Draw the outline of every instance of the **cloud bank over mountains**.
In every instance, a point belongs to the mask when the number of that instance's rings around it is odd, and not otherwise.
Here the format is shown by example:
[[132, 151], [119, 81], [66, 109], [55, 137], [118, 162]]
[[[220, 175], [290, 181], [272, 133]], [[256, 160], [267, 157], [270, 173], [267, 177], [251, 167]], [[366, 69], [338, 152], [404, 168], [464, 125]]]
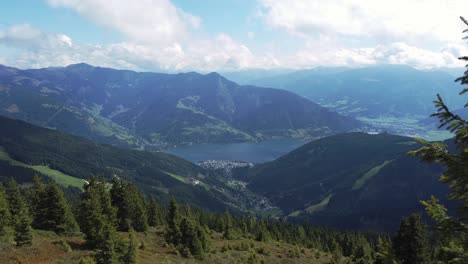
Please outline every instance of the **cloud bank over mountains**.
[[[258, 0], [254, 20], [272, 34], [276, 32], [286, 33], [291, 40], [300, 44], [296, 50], [280, 52], [269, 50], [272, 43], [265, 43], [265, 49], [253, 51], [248, 45], [224, 32], [205, 34], [203, 18], [181, 9], [169, 0], [118, 0], [110, 2], [105, 0], [47, 0], [50, 8], [72, 10], [97, 26], [116, 33], [120, 36], [120, 40], [110, 44], [88, 43], [75, 43], [72, 32], [53, 32], [27, 24], [11, 25], [0, 30], [0, 62], [21, 68], [59, 66], [82, 62], [102, 66], [140, 70], [169, 71], [183, 71], [192, 70], [205, 71], [253, 68], [309, 68], [317, 66], [359, 66], [377, 64], [405, 64], [419, 68], [452, 67], [464, 66], [458, 60], [459, 56], [468, 54], [468, 50], [461, 38], [462, 24], [458, 18], [460, 10], [468, 10], [468, 0], [417, 0], [413, 1], [353, 0], [291, 0], [287, 1], [271, 0]], [[260, 41], [257, 33], [249, 30], [246, 34], [253, 41]]]

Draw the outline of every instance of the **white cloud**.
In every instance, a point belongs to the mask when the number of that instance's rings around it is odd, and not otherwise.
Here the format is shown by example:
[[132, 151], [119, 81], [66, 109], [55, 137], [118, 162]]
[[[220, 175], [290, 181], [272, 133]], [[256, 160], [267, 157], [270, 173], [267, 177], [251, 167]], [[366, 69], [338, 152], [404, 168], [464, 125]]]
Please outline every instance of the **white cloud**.
[[0, 31], [0, 44], [4, 44], [12, 46], [21, 47], [25, 47], [29, 49], [35, 50], [47, 48], [55, 49], [59, 49], [65, 47], [71, 47], [73, 44], [70, 37], [66, 35], [62, 34], [55, 34], [42, 31], [35, 28], [27, 24], [18, 24], [20, 25], [15, 25], [8, 28], [3, 31]]
[[[386, 63], [397, 64], [406, 64], [420, 68], [464, 66], [456, 58], [468, 54], [465, 44], [460, 41], [462, 25], [456, 14], [460, 10], [468, 10], [468, 0], [416, 0], [412, 1], [396, 0], [392, 2], [380, 0], [291, 0], [287, 1], [261, 0], [261, 17], [272, 29], [287, 30], [293, 39], [302, 42], [303, 46], [292, 52], [269, 52], [267, 44], [261, 53], [255, 53], [244, 44], [223, 33], [204, 38], [201, 19], [176, 7], [168, 0], [116, 0], [111, 2], [106, 0], [48, 0], [50, 5], [57, 8], [68, 8], [73, 10], [97, 24], [120, 33], [123, 41], [107, 45], [77, 44], [68, 35], [48, 32], [26, 24], [14, 25], [0, 31], [0, 45], [16, 52], [3, 52], [0, 63], [23, 68], [35, 67], [62, 66], [73, 63], [84, 62], [100, 66], [141, 70], [164, 71], [180, 71], [195, 70], [199, 71], [232, 70], [246, 68], [273, 68], [278, 67], [299, 68], [319, 66], [357, 66]], [[255, 32], [246, 32], [249, 39], [258, 39]]]
[[200, 18], [177, 8], [168, 0], [116, 0], [111, 3], [106, 0], [47, 0], [52, 7], [63, 7], [72, 9], [91, 20], [101, 25], [121, 33], [125, 40], [102, 48], [98, 53], [102, 56], [108, 55], [107, 62], [114, 59], [134, 66], [131, 68], [151, 70], [199, 70], [206, 71], [222, 69], [233, 69], [245, 67], [263, 67], [263, 65], [258, 65], [258, 61], [263, 63], [263, 58], [255, 58], [246, 46], [234, 40], [226, 34], [219, 34], [211, 38], [201, 38], [195, 31], [200, 28], [202, 22]]
[[132, 42], [158, 44], [165, 44], [179, 41], [186, 36], [191, 28], [199, 27], [201, 20], [197, 17], [178, 9], [168, 0], [136, 0], [132, 1], [124, 0], [115, 0], [111, 1], [105, 0], [48, 0], [49, 4], [54, 7], [63, 7], [72, 9], [83, 16], [101, 25], [121, 33]]
[[395, 42], [402, 41], [412, 44], [421, 44], [425, 42], [450, 42], [459, 40], [462, 26], [458, 18], [463, 10], [468, 10], [468, 1], [464, 0], [394, 0], [390, 1], [384, 0], [290, 0], [286, 1], [276, 0], [258, 0], [262, 7], [260, 14], [269, 25], [276, 28], [281, 28], [299, 36], [315, 38], [324, 35], [346, 38], [352, 37], [377, 39], [381, 41]]
[[468, 47], [461, 45], [449, 45], [437, 51], [433, 51], [416, 47], [400, 42], [397, 42], [384, 45], [377, 45], [376, 47], [360, 48], [336, 48], [317, 50], [315, 45], [308, 46], [285, 59], [286, 66], [293, 68], [307, 68], [324, 65], [333, 66], [358, 66], [378, 64], [403, 64], [425, 69], [429, 68], [448, 67], [462, 67], [465, 65], [458, 58], [460, 54], [468, 54]]
[[459, 67], [464, 65], [457, 58], [468, 51], [465, 45], [461, 40], [461, 33], [464, 28], [458, 17], [462, 10], [468, 10], [468, 1], [464, 0], [395, 0], [391, 1], [381, 0], [291, 0], [287, 1], [275, 0], [258, 0], [261, 6], [259, 14], [269, 27], [286, 31], [306, 44], [303, 48], [284, 60], [287, 65], [294, 67], [308, 67], [320, 65], [335, 65], [354, 66], [385, 63], [390, 64], [406, 64], [420, 68], [443, 67]]
[[0, 31], [0, 44], [4, 44], [8, 47], [15, 49], [15, 53], [7, 54], [2, 63], [21, 68], [36, 68], [52, 66], [62, 66], [81, 62], [85, 62], [99, 66], [112, 67], [139, 70], [177, 71], [191, 70], [204, 71], [210, 71], [222, 69], [232, 69], [273, 66], [279, 64], [272, 56], [260, 57], [255, 57], [246, 46], [234, 40], [226, 34], [219, 34], [213, 39], [192, 39], [189, 44], [175, 42], [171, 44], [161, 45], [157, 48], [153, 45], [128, 41], [108, 45], [74, 44], [71, 38], [65, 35], [48, 33], [29, 26], [20, 25], [8, 28], [4, 31]]

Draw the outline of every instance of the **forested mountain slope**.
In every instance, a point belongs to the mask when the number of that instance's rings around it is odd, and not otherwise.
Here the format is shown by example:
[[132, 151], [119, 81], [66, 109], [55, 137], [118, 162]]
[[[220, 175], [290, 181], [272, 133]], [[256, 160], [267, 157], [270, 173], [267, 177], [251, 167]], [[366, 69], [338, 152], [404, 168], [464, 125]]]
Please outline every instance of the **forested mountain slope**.
[[274, 161], [254, 167], [247, 175], [248, 187], [254, 191], [266, 196], [275, 204], [281, 208], [290, 219], [306, 219], [313, 222], [347, 228], [380, 229], [394, 229], [402, 217], [422, 208], [419, 201], [427, 199], [432, 195], [441, 198], [446, 197], [447, 188], [437, 181], [443, 169], [439, 166], [423, 163], [419, 158], [408, 156], [407, 151], [418, 149], [421, 145], [411, 138], [386, 134], [371, 135], [363, 133], [347, 133], [328, 137], [311, 142]]
[[117, 148], [109, 145], [100, 145], [88, 140], [74, 136], [68, 135], [62, 132], [38, 127], [21, 121], [0, 117], [0, 171], [0, 178], [7, 179], [14, 176], [19, 182], [31, 182], [32, 175], [39, 174], [51, 178], [64, 187], [74, 187], [81, 188], [85, 180], [93, 176], [100, 176], [109, 179], [114, 176], [134, 182], [145, 194], [154, 196], [163, 201], [167, 201], [172, 196], [176, 197], [182, 202], [213, 210], [223, 210], [227, 207], [238, 208], [239, 203], [236, 198], [229, 196], [230, 188], [213, 173], [195, 165], [190, 162], [169, 154]]

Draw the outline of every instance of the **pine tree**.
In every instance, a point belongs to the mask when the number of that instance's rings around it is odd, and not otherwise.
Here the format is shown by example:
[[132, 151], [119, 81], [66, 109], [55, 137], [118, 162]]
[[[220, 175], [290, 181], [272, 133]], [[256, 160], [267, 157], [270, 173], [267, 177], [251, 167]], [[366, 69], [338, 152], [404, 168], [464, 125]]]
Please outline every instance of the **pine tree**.
[[117, 208], [116, 214], [117, 218], [117, 222], [118, 230], [123, 231], [128, 231], [131, 226], [131, 206], [129, 199], [125, 196], [127, 196], [127, 187], [122, 181], [117, 178], [112, 178], [112, 187], [110, 191], [111, 197], [111, 202], [114, 207]]
[[134, 205], [132, 216], [133, 217], [132, 226], [135, 230], [139, 232], [143, 232], [147, 230], [148, 228], [147, 218], [146, 203], [144, 198], [142, 194], [134, 187], [134, 191], [133, 195]]
[[48, 222], [48, 211], [49, 205], [47, 200], [47, 196], [45, 190], [45, 186], [40, 178], [36, 174], [33, 177], [33, 188], [31, 196], [31, 200], [32, 210], [33, 221], [32, 226], [37, 229], [44, 229]]
[[110, 264], [117, 263], [115, 248], [115, 243], [114, 238], [115, 240], [114, 228], [111, 224], [106, 222], [103, 227], [97, 242], [96, 247], [95, 259], [97, 264]]
[[165, 238], [166, 242], [174, 245], [178, 245], [180, 240], [181, 233], [180, 232], [180, 218], [179, 207], [175, 199], [173, 198], [172, 198], [169, 205], [167, 217], [167, 229], [165, 234]]
[[343, 255], [341, 247], [340, 247], [336, 241], [333, 243], [332, 256], [332, 260], [334, 264], [341, 264], [342, 262]]
[[428, 263], [430, 259], [429, 246], [427, 238], [427, 233], [426, 228], [419, 214], [413, 214], [408, 218], [404, 218], [401, 222], [399, 230], [395, 238], [393, 243], [396, 256], [402, 264], [423, 264]]
[[267, 228], [267, 226], [265, 222], [263, 220], [260, 224], [259, 229], [257, 233], [256, 240], [259, 241], [266, 242], [270, 240], [271, 239], [271, 235]]
[[14, 217], [19, 215], [21, 210], [23, 206], [25, 206], [24, 202], [19, 190], [17, 183], [12, 179], [10, 179], [7, 184], [6, 188], [6, 192], [9, 206], [11, 215]]
[[6, 193], [12, 219], [12, 224], [14, 228], [15, 232], [15, 241], [17, 246], [23, 246], [32, 244], [32, 238], [31, 219], [28, 208], [24, 199], [20, 193], [17, 183], [12, 179], [10, 179], [7, 184]]
[[202, 229], [191, 220], [185, 217], [184, 217], [180, 223], [180, 232], [181, 234], [180, 239], [180, 243], [178, 247], [180, 252], [183, 254], [187, 252], [187, 248], [191, 255], [187, 255], [184, 257], [195, 256], [200, 258], [204, 258], [203, 257], [205, 253], [204, 243], [201, 241], [204, 237]]
[[199, 223], [196, 227], [198, 240], [199, 240], [204, 253], [203, 254], [206, 252], [209, 252], [210, 246], [208, 237], [206, 232], [206, 228], [203, 228]]
[[375, 264], [393, 264], [396, 262], [392, 247], [391, 248], [390, 242], [379, 237], [377, 243], [376, 253], [375, 255], [376, 261], [375, 259]]
[[14, 223], [15, 235], [15, 240], [16, 244], [18, 247], [32, 245], [32, 234], [31, 223], [32, 221], [25, 203], [22, 203], [19, 210], [20, 210], [19, 213], [16, 218]]
[[[458, 201], [460, 205], [457, 217], [447, 215], [447, 209], [433, 196], [431, 200], [423, 202], [429, 216], [436, 222], [438, 231], [442, 238], [442, 245], [439, 251], [440, 260], [446, 263], [468, 263], [468, 165], [468, 121], [451, 111], [438, 93], [437, 98], [434, 102], [438, 112], [432, 115], [438, 118], [440, 122], [439, 128], [445, 128], [455, 134], [455, 138], [456, 152], [449, 152], [445, 144], [439, 142], [433, 143], [420, 140], [425, 146], [415, 151], [409, 153], [413, 155], [419, 155], [426, 161], [439, 163], [445, 166], [446, 170], [440, 177], [440, 182], [448, 184], [451, 191], [449, 195], [449, 199]], [[468, 64], [467, 69], [462, 77], [455, 79], [462, 85], [468, 85]], [[468, 92], [468, 88], [462, 88], [460, 95], [464, 95]], [[459, 60], [468, 61], [468, 56], [463, 56]], [[461, 17], [464, 24], [468, 27], [468, 21]], [[468, 29], [466, 29], [462, 32], [467, 33]], [[464, 107], [468, 108], [468, 102]], [[467, 35], [464, 39], [468, 39]]]
[[85, 235], [87, 243], [91, 246], [95, 246], [99, 243], [99, 239], [103, 236], [103, 231], [105, 226], [110, 227], [114, 226], [115, 220], [115, 209], [111, 206], [110, 195], [103, 180], [99, 180], [95, 178], [90, 178], [89, 184], [85, 185], [83, 194], [82, 195], [78, 210], [78, 216], [80, 228]]
[[154, 198], [151, 198], [150, 202], [149, 202], [147, 211], [148, 213], [148, 225], [154, 227], [163, 224], [161, 220], [161, 212], [160, 208]]
[[33, 225], [35, 228], [54, 231], [59, 233], [68, 232], [75, 232], [79, 229], [69, 203], [65, 198], [62, 190], [58, 188], [55, 183], [49, 183], [45, 187], [39, 179], [35, 179], [34, 189], [33, 214], [34, 218], [33, 221]]
[[128, 264], [134, 264], [136, 263], [137, 255], [137, 242], [136, 240], [134, 231], [132, 229], [130, 230], [129, 231], [129, 243], [127, 249], [123, 258], [123, 263]]
[[372, 249], [370, 246], [368, 241], [364, 239], [359, 239], [357, 243], [357, 249], [355, 252], [355, 263], [358, 264], [373, 264], [374, 262], [372, 255]]
[[0, 236], [4, 235], [5, 231], [5, 228], [10, 225], [11, 220], [11, 216], [8, 202], [7, 198], [3, 184], [0, 183]]
[[147, 220], [147, 216], [145, 200], [141, 193], [133, 184], [114, 178], [112, 181], [112, 188], [110, 192], [111, 194], [112, 205], [117, 208], [117, 217], [118, 229], [121, 231], [127, 231], [132, 228], [140, 232], [146, 231], [148, 227]]
[[231, 215], [230, 214], [228, 209], [226, 209], [224, 216], [223, 236], [226, 239], [230, 240], [235, 238], [234, 232], [233, 229], [233, 220]]

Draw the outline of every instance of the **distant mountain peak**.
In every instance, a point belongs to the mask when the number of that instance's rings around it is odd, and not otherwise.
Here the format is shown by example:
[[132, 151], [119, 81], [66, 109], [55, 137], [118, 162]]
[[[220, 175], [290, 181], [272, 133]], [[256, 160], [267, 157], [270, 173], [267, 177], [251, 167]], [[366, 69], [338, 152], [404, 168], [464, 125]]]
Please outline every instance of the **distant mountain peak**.
[[210, 76], [221, 77], [221, 75], [219, 73], [215, 72], [211, 72], [207, 74], [206, 75], [206, 76]]
[[81, 62], [79, 63], [71, 64], [64, 68], [95, 68], [94, 66], [83, 62]]
[[71, 64], [65, 67], [67, 69], [91, 69], [96, 68], [96, 67], [86, 63], [82, 62], [83, 63]]

